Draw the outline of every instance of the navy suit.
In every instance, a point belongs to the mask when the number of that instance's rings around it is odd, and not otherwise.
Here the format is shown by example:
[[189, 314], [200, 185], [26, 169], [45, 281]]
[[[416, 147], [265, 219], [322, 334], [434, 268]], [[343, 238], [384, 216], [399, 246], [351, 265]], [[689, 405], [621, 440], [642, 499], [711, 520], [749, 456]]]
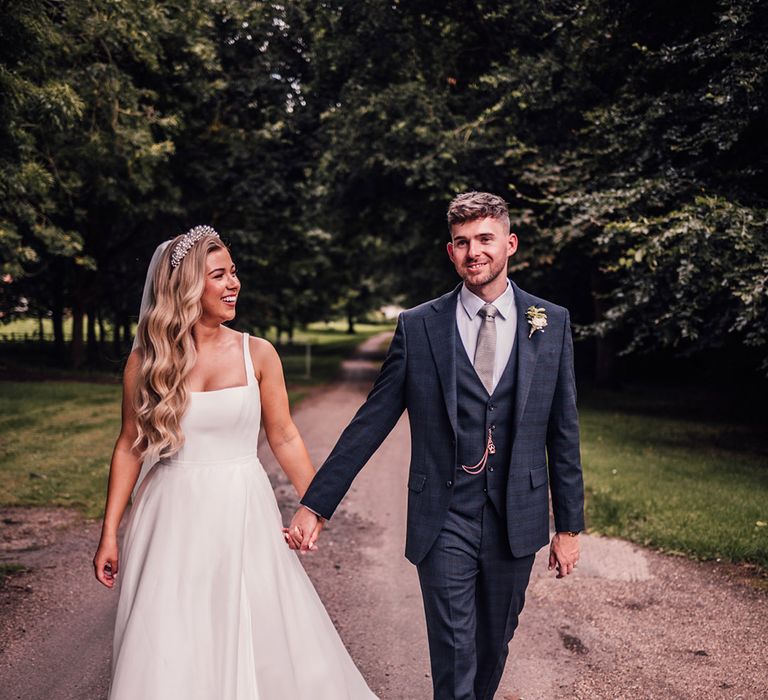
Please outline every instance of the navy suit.
[[[369, 396], [343, 433], [302, 499], [302, 504], [329, 519], [354, 479], [397, 422], [404, 409], [408, 410], [412, 444], [408, 489], [406, 557], [419, 567], [427, 617], [436, 698], [491, 698], [501, 676], [507, 644], [514, 631], [534, 553], [549, 541], [549, 486], [557, 532], [583, 530], [583, 493], [570, 321], [567, 310], [522, 291], [512, 283], [517, 310], [516, 369], [511, 415], [505, 417], [511, 432], [504, 513], [481, 513], [476, 523], [460, 523], [456, 500], [465, 497], [457, 492], [457, 348], [456, 305], [460, 287], [439, 298], [402, 313], [386, 359]], [[508, 560], [510, 585], [517, 588], [500, 602], [497, 610], [470, 611], [469, 625], [485, 618], [502, 620], [495, 649], [490, 652], [490, 661], [456, 662], [453, 671], [446, 670], [454, 661], [434, 658], [462, 641], [446, 639], [445, 606], [432, 603], [427, 585], [435, 564], [439, 549], [456, 550], [445, 538], [462, 537], [477, 525], [479, 538], [470, 548], [490, 552], [488, 561]], [[531, 336], [525, 311], [533, 305], [545, 308], [548, 321], [546, 329]], [[453, 678], [464, 673], [488, 676], [479, 680]], [[489, 636], [477, 628], [477, 640]], [[491, 532], [501, 541], [492, 543]]]

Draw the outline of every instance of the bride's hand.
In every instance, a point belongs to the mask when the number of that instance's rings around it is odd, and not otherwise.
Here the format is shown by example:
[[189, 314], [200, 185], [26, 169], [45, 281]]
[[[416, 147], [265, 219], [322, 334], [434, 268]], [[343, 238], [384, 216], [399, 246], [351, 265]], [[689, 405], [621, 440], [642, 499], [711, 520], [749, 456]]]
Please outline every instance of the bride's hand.
[[324, 519], [319, 517], [313, 512], [302, 506], [299, 507], [288, 528], [283, 528], [284, 535], [289, 548], [302, 552], [313, 551], [317, 549], [316, 541], [324, 524]]
[[116, 538], [106, 538], [102, 537], [93, 561], [95, 573], [97, 580], [108, 588], [114, 587], [118, 570], [118, 546]]

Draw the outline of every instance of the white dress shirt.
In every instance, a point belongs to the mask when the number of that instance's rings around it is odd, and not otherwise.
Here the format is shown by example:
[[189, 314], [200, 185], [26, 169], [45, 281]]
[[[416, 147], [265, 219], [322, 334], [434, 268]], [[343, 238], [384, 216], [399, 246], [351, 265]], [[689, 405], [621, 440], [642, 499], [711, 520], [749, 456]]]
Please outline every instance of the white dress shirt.
[[[496, 330], [496, 347], [492, 385], [494, 390], [504, 371], [510, 356], [515, 340], [517, 320], [517, 309], [515, 303], [514, 292], [508, 280], [506, 290], [491, 303], [495, 306], [498, 312], [495, 318]], [[456, 307], [456, 318], [459, 334], [470, 361], [473, 365], [478, 335], [483, 319], [477, 312], [487, 303], [462, 285]]]

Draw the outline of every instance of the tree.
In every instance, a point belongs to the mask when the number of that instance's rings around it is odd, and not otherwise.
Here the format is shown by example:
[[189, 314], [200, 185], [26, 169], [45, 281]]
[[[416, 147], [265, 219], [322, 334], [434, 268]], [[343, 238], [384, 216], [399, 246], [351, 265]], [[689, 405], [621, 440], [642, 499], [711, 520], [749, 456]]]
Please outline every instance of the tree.
[[84, 104], [74, 90], [57, 75], [51, 75], [47, 69], [48, 63], [57, 59], [64, 41], [61, 29], [50, 15], [51, 5], [43, 0], [32, 0], [28, 3], [5, 2], [0, 13], [0, 145], [0, 263], [2, 267], [2, 289], [0, 317], [5, 320], [12, 318], [16, 309], [25, 307], [21, 300], [30, 290], [29, 283], [19, 284], [47, 256], [81, 257], [83, 249], [83, 239], [77, 232], [52, 226], [50, 216], [55, 210], [54, 194], [56, 177], [55, 169], [35, 138], [33, 125], [39, 125], [50, 133], [63, 134], [83, 116]]

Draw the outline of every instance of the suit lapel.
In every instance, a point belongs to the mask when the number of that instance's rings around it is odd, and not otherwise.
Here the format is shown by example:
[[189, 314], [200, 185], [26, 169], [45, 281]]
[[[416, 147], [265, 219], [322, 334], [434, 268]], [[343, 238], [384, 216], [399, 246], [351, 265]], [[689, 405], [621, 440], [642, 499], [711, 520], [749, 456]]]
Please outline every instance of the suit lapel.
[[424, 319], [426, 332], [437, 371], [445, 404], [454, 435], [457, 431], [457, 398], [456, 375], [456, 302], [461, 284], [451, 292], [436, 300], [432, 305], [435, 313]]
[[540, 339], [538, 333], [529, 339], [529, 326], [526, 314], [528, 307], [532, 305], [534, 301], [528, 295], [512, 282], [517, 312], [516, 344], [518, 344], [518, 359], [514, 416], [514, 424], [515, 430], [522, 417], [531, 385], [537, 359], [537, 353]]

